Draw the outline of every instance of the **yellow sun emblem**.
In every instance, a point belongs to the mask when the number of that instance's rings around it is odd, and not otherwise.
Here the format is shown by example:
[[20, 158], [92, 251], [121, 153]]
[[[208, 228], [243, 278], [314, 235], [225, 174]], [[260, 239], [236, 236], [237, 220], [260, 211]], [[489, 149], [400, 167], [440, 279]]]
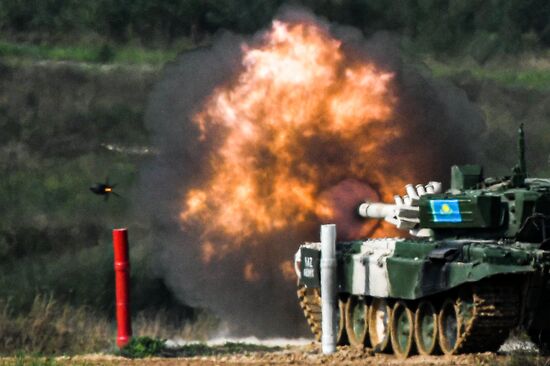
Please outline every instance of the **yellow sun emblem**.
[[447, 204], [446, 203], [441, 206], [441, 213], [448, 214], [452, 213], [452, 211], [451, 207]]

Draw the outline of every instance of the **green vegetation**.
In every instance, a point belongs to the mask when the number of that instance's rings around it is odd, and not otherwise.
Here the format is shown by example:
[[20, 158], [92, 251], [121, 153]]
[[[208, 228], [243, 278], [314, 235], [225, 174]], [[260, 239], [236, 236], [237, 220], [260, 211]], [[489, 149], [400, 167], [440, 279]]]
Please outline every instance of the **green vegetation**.
[[[547, 65], [536, 66], [512, 65], [508, 65], [504, 62], [498, 62], [483, 66], [473, 62], [459, 62], [455, 61], [447, 62], [439, 62], [432, 60], [428, 60], [427, 62], [431, 70], [436, 77], [462, 77], [469, 76], [480, 81], [489, 80], [497, 83], [505, 87], [531, 89], [541, 91], [546, 91], [550, 90], [550, 65], [549, 61], [544, 61]], [[547, 57], [541, 60], [549, 60]]]
[[266, 346], [262, 345], [237, 342], [227, 342], [221, 345], [210, 346], [200, 343], [190, 344], [175, 348], [172, 351], [176, 356], [181, 357], [208, 356], [249, 353], [260, 352], [273, 352], [280, 351], [282, 347], [274, 346]]
[[130, 342], [123, 348], [118, 352], [120, 355], [129, 358], [140, 358], [147, 357], [156, 356], [160, 355], [165, 348], [165, 340], [158, 339], [154, 339], [150, 337], [146, 336], [136, 337], [132, 338]]
[[273, 352], [280, 351], [282, 347], [274, 346], [268, 346], [236, 342], [229, 342], [219, 345], [208, 345], [204, 343], [193, 343], [175, 347], [167, 347], [165, 341], [161, 339], [155, 339], [148, 337], [135, 337], [122, 349], [117, 353], [122, 356], [130, 358], [139, 358], [155, 356], [179, 357], [214, 356], [223, 355], [238, 354], [260, 352]]
[[41, 357], [32, 357], [26, 356], [21, 353], [14, 358], [16, 359], [4, 360], [0, 361], [0, 366], [56, 366], [59, 364], [55, 360], [51, 358]]
[[38, 60], [71, 61], [104, 64], [114, 63], [121, 64], [137, 64], [162, 65], [167, 62], [174, 60], [178, 52], [180, 52], [195, 46], [187, 42], [182, 42], [181, 45], [167, 49], [154, 49], [128, 45], [122, 46], [116, 45], [102, 44], [81, 45], [77, 44], [64, 46], [58, 45], [23, 43], [5, 40], [0, 40], [0, 58], [7, 60]]
[[[150, 1], [104, 0], [91, 2], [54, 0], [19, 0], [0, 2], [0, 60], [64, 60], [99, 64], [110, 63], [160, 66], [174, 59], [178, 53], [208, 43], [211, 36], [222, 29], [243, 33], [251, 33], [267, 25], [286, 2], [282, 0], [237, 1], [163, 0]], [[332, 21], [356, 27], [368, 35], [381, 31], [391, 31], [400, 37], [404, 48], [415, 54], [423, 53], [456, 57], [469, 57], [479, 64], [477, 68], [469, 68], [475, 77], [492, 79], [516, 86], [538, 84], [545, 89], [548, 84], [548, 76], [544, 71], [515, 74], [513, 69], [485, 70], [479, 66], [496, 57], [527, 52], [544, 53], [550, 45], [550, 2], [543, 0], [499, 0], [488, 2], [445, 0], [401, 0], [388, 3], [384, 0], [301, 0], [292, 2]], [[438, 67], [435, 72], [444, 75], [457, 71], [456, 67], [449, 69]]]
[[[250, 33], [268, 24], [281, 6], [287, 2], [283, 0], [163, 0], [149, 1], [111, 0], [90, 1], [34, 0], [18, 0], [0, 2], [0, 32], [18, 40], [25, 38], [39, 44], [43, 42], [57, 43], [61, 40], [76, 40], [84, 38], [99, 40], [114, 40], [120, 43], [136, 40], [143, 44], [151, 46], [169, 46], [182, 37], [188, 37], [195, 43], [221, 29], [228, 29], [238, 32]], [[430, 0], [403, 0], [388, 2], [384, 0], [301, 0], [293, 3], [312, 9], [315, 13], [342, 24], [354, 25], [369, 35], [380, 30], [390, 30], [412, 41], [415, 48], [441, 53], [469, 53], [481, 62], [491, 55], [543, 48], [550, 46], [550, 3], [545, 0], [506, 0], [484, 1]]]
[[129, 358], [141, 358], [155, 356], [178, 357], [212, 356], [223, 355], [248, 353], [259, 352], [273, 352], [282, 350], [277, 346], [267, 346], [237, 342], [229, 342], [219, 345], [208, 345], [204, 343], [193, 343], [175, 347], [166, 347], [166, 340], [152, 338], [148, 336], [135, 337], [123, 348], [116, 353], [122, 356]]

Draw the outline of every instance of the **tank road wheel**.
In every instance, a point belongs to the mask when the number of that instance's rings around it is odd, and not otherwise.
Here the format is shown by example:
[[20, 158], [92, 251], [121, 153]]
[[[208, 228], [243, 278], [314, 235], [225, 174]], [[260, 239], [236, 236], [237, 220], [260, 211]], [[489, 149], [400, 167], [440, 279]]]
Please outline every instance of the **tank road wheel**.
[[419, 304], [415, 313], [415, 341], [418, 352], [422, 355], [429, 355], [434, 354], [437, 346], [438, 325], [437, 320], [437, 314], [435, 309], [431, 302], [427, 301], [424, 301]]
[[460, 327], [459, 324], [460, 314], [459, 309], [455, 301], [448, 299], [443, 304], [440, 311], [438, 321], [439, 345], [444, 354], [450, 355], [451, 354], [455, 354], [459, 345], [459, 331]]
[[367, 343], [368, 325], [368, 307], [363, 297], [351, 296], [348, 300], [345, 307], [346, 329], [349, 343], [353, 346], [363, 347]]
[[391, 332], [391, 342], [394, 354], [400, 358], [405, 358], [410, 355], [414, 348], [414, 314], [403, 301], [398, 301], [393, 308], [390, 326]]
[[337, 313], [337, 327], [338, 325], [337, 334], [337, 345], [345, 345], [349, 344], [348, 338], [346, 330], [346, 305], [348, 301], [340, 300], [338, 302], [338, 307], [339, 311]]
[[368, 310], [368, 321], [369, 337], [370, 343], [375, 352], [385, 352], [389, 351], [391, 343], [390, 342], [390, 329], [391, 309], [386, 300], [384, 299], [375, 298]]

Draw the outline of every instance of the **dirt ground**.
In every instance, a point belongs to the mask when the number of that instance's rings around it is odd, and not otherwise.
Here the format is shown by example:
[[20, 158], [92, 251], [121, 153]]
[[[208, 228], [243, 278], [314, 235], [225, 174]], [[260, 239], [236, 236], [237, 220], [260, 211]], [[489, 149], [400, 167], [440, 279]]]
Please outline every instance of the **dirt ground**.
[[545, 359], [533, 354], [525, 356], [498, 355], [493, 353], [476, 354], [453, 356], [413, 356], [407, 359], [403, 360], [390, 355], [373, 354], [371, 350], [359, 350], [348, 347], [340, 348], [338, 352], [332, 355], [322, 355], [317, 345], [293, 347], [277, 352], [273, 352], [210, 356], [202, 356], [182, 358], [161, 358], [129, 359], [108, 355], [89, 355], [70, 357], [61, 357], [56, 359], [58, 365], [126, 365], [139, 366], [143, 365], [166, 366], [190, 366], [277, 365], [386, 365], [481, 365], [491, 366], [516, 364], [525, 366], [536, 365], [550, 365], [550, 359]]
[[68, 365], [74, 364], [97, 365], [129, 365], [136, 366], [140, 365], [171, 366], [210, 366], [225, 365], [229, 366], [238, 365], [352, 365], [458, 365], [506, 365], [506, 357], [488, 354], [446, 357], [431, 357], [415, 356], [405, 360], [400, 360], [387, 355], [358, 358], [311, 356], [306, 357], [294, 355], [266, 354], [268, 355], [241, 355], [206, 357], [180, 358], [166, 359], [168, 358], [127, 359], [116, 357], [94, 356], [84, 356], [58, 360], [59, 364]]

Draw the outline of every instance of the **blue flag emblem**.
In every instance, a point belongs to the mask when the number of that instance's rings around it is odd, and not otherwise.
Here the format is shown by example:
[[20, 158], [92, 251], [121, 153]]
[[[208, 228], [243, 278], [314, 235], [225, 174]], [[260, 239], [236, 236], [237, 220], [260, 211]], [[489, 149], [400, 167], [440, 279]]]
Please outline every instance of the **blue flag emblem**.
[[434, 222], [442, 222], [457, 223], [462, 222], [462, 217], [460, 211], [458, 200], [431, 200], [430, 203], [432, 211]]

